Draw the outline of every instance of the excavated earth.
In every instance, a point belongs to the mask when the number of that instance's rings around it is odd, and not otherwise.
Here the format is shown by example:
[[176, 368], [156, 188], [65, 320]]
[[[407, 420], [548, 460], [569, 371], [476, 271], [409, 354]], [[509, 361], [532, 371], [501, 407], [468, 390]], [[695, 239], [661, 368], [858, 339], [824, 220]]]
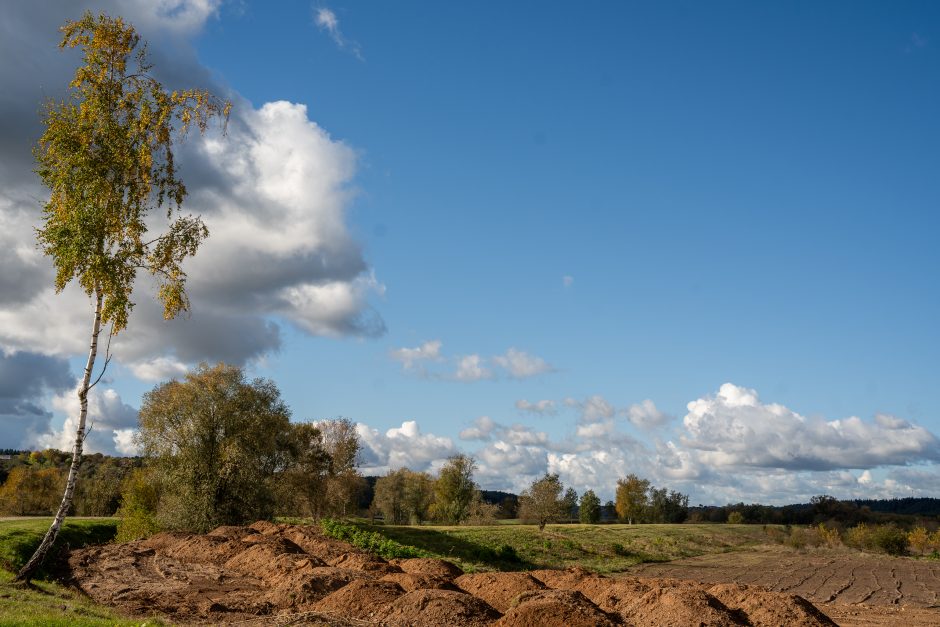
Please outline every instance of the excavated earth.
[[97, 602], [108, 604], [134, 616], [160, 616], [177, 624], [312, 625], [374, 625], [421, 627], [498, 625], [506, 627], [697, 626], [812, 627], [834, 625], [827, 615], [801, 596], [741, 584], [703, 583], [660, 577], [605, 577], [583, 569], [466, 573], [447, 561], [432, 559], [411, 559], [387, 561], [325, 536], [317, 527], [258, 523], [247, 527], [223, 527], [204, 535], [162, 533], [142, 541], [82, 548], [71, 553], [68, 561], [75, 585]]

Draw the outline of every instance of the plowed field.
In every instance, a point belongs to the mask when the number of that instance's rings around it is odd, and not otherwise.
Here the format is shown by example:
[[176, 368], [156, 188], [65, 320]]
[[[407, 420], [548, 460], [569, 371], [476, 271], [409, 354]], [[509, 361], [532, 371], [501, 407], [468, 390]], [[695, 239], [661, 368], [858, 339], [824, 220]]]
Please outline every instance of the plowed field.
[[774, 591], [800, 595], [820, 607], [841, 625], [890, 625], [902, 620], [905, 627], [916, 625], [940, 625], [940, 562], [867, 554], [852, 551], [832, 550], [803, 554], [779, 547], [768, 547], [760, 550], [708, 555], [660, 564], [644, 564], [631, 569], [631, 574], [643, 577], [674, 577], [706, 583], [733, 583], [755, 585]]
[[338, 625], [439, 626], [592, 627], [622, 624], [643, 627], [697, 626], [816, 627], [834, 624], [825, 614], [800, 596], [743, 585], [702, 583], [657, 577], [607, 577], [579, 568], [508, 573], [465, 573], [449, 562], [433, 559], [411, 559], [387, 561], [326, 537], [315, 527], [257, 523], [249, 527], [223, 527], [203, 536], [163, 533], [143, 541], [84, 548], [71, 553], [69, 563], [75, 584], [93, 599], [136, 616], [162, 615], [177, 623], [238, 623], [248, 625]]

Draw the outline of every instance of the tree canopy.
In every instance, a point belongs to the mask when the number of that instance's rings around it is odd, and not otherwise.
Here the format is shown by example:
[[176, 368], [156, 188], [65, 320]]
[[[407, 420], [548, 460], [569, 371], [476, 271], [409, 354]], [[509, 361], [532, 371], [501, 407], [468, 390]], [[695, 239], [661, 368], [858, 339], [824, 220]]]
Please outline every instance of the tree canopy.
[[153, 466], [162, 478], [163, 491], [158, 508], [158, 518], [164, 526], [203, 533], [223, 524], [240, 524], [270, 517], [274, 509], [273, 477], [291, 462], [288, 441], [291, 435], [290, 413], [273, 382], [263, 379], [246, 380], [240, 368], [224, 364], [213, 366], [202, 364], [182, 381], [174, 380], [160, 385], [144, 395], [139, 417], [141, 451], [153, 459]]

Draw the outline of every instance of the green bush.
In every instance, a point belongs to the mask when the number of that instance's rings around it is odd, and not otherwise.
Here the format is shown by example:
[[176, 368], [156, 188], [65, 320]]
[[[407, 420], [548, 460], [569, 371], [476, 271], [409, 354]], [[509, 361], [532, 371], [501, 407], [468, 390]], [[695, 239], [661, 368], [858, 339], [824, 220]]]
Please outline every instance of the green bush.
[[348, 542], [353, 545], [385, 558], [400, 558], [433, 557], [431, 553], [412, 546], [403, 545], [378, 533], [363, 530], [353, 525], [334, 519], [321, 519], [320, 525], [325, 534], [336, 539]]
[[892, 525], [883, 525], [876, 527], [872, 535], [872, 543], [875, 550], [887, 553], [891, 555], [903, 555], [907, 553], [908, 545], [908, 537], [905, 532]]
[[117, 533], [115, 539], [118, 542], [127, 542], [140, 539], [147, 538], [160, 531], [161, 529], [153, 513], [148, 511], [142, 507], [134, 507], [130, 508], [122, 508], [120, 512], [122, 516], [117, 528]]

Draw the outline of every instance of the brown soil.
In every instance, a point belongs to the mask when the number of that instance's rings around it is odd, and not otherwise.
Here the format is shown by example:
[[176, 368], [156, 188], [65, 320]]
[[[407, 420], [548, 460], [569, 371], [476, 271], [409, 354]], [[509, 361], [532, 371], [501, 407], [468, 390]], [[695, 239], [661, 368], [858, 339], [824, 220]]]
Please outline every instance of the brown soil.
[[[256, 624], [459, 626], [569, 627], [615, 625], [642, 626], [733, 625], [819, 627], [832, 625], [826, 614], [792, 591], [781, 594], [758, 587], [695, 582], [676, 579], [601, 576], [581, 568], [510, 573], [464, 573], [457, 567], [443, 560], [413, 559], [390, 562], [324, 536], [318, 527], [257, 523], [248, 527], [223, 527], [203, 536], [164, 532], [144, 541], [84, 548], [71, 553], [69, 561], [75, 585], [95, 600], [136, 616], [164, 615], [170, 622], [220, 624], [247, 621]], [[910, 614], [903, 616], [907, 627], [925, 623], [911, 622]]]
[[538, 590], [524, 592], [516, 599], [513, 605], [496, 624], [502, 627], [613, 627], [622, 623], [620, 617], [608, 615], [579, 592], [571, 590]]
[[490, 624], [501, 616], [498, 612], [482, 600], [463, 592], [433, 589], [434, 590], [416, 590], [405, 594], [394, 601], [376, 615], [377, 623], [394, 627], [440, 627], [445, 625], [456, 627], [482, 627]]
[[[727, 604], [735, 604], [747, 612], [753, 623], [763, 614], [769, 624], [782, 624], [774, 614], [748, 607], [741, 598], [751, 602], [760, 596], [754, 592], [760, 589], [792, 595], [810, 602], [840, 625], [847, 626], [876, 625], [914, 627], [940, 625], [940, 564], [936, 561], [894, 557], [837, 549], [797, 552], [783, 547], [769, 546], [747, 551], [704, 556], [659, 564], [645, 564], [631, 569], [631, 574], [641, 577], [668, 576], [710, 584], [721, 583], [743, 584], [749, 586], [746, 594], [736, 594], [728, 589], [716, 586], [708, 591]], [[791, 600], [789, 612], [810, 612], [804, 606]], [[799, 626], [798, 618], [786, 621]]]
[[544, 585], [528, 573], [520, 572], [490, 573], [491, 572], [466, 574], [455, 579], [454, 583], [462, 590], [484, 600], [500, 612], [507, 611], [516, 597], [525, 592], [544, 589]]

